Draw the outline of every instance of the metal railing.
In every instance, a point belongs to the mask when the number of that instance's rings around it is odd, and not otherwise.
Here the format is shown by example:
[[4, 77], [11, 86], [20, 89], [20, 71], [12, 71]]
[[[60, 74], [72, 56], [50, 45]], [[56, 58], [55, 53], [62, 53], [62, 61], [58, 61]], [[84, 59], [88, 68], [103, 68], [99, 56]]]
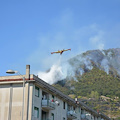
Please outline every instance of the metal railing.
[[41, 119], [44, 120], [52, 120], [49, 118], [45, 119]]
[[71, 110], [67, 112], [67, 116], [72, 119], [78, 118], [77, 117], [77, 115], [75, 111]]
[[47, 107], [53, 109], [55, 109], [55, 103], [50, 100], [46, 99], [47, 100], [42, 100], [42, 107]]

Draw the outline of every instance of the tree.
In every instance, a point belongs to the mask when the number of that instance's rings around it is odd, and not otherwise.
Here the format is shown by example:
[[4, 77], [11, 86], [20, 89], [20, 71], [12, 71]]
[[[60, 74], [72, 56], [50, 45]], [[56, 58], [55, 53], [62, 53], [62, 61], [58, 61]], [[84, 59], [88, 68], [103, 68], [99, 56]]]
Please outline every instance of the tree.
[[90, 97], [95, 99], [98, 100], [99, 98], [99, 93], [96, 91], [91, 91]]

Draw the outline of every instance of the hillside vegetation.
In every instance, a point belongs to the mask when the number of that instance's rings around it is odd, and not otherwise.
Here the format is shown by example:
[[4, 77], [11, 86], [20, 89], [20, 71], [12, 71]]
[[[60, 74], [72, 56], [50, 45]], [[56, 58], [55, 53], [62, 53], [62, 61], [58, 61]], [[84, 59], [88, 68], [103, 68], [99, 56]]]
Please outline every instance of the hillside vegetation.
[[84, 75], [78, 75], [74, 76], [76, 77], [76, 81], [74, 80], [75, 78], [71, 78], [72, 79], [66, 80], [63, 84], [63, 81], [59, 82], [58, 83], [53, 85], [55, 87], [60, 90], [65, 94], [68, 95], [73, 98], [78, 97], [78, 98], [89, 106], [96, 110], [98, 110], [107, 115], [110, 117], [116, 118], [117, 117], [120, 115], [120, 80], [119, 78], [112, 75], [108, 74], [102, 70], [101, 70], [97, 68], [94, 68], [88, 72], [83, 74]]
[[[113, 118], [117, 120], [119, 120], [120, 114], [120, 87], [119, 68], [119, 63], [120, 57], [118, 53], [119, 50], [120, 52], [120, 49], [111, 49], [109, 50], [104, 51], [104, 55], [101, 51], [98, 50], [94, 51], [88, 51], [69, 60], [69, 61], [72, 67], [73, 66], [75, 74], [73, 75], [75, 76], [69, 76], [64, 80], [60, 81], [53, 85], [55, 87], [60, 90], [65, 94], [68, 95], [73, 98], [78, 97], [78, 98], [89, 106], [96, 110], [98, 110], [103, 113], [107, 115], [111, 118]], [[81, 71], [82, 69], [82, 73], [81, 75]], [[97, 56], [96, 58], [94, 57]], [[109, 53], [109, 57], [108, 55]]]

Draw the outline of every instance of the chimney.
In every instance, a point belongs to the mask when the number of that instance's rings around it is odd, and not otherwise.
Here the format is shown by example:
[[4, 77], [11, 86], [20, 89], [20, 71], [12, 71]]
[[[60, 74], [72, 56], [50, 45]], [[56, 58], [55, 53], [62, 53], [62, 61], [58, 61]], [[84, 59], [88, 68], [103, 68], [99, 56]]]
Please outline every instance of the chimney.
[[26, 65], [26, 79], [28, 79], [29, 81], [30, 77], [30, 65]]

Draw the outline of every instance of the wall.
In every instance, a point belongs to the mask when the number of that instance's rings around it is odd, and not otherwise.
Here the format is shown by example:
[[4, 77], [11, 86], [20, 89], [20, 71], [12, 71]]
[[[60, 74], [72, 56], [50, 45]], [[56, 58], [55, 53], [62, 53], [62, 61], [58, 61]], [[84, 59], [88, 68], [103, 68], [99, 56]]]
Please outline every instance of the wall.
[[[11, 84], [1, 85], [0, 83], [0, 120], [21, 120], [22, 118], [22, 113], [23, 97], [23, 84], [18, 84], [18, 83], [16, 84]], [[32, 101], [32, 86], [34, 85], [27, 83], [26, 83], [25, 87], [25, 91], [24, 108], [24, 120], [29, 118], [29, 120], [31, 119], [32, 103], [31, 105]]]
[[[33, 91], [33, 102], [32, 107], [33, 105], [32, 110], [32, 120], [41, 120], [41, 107], [42, 93], [42, 89], [40, 87], [34, 84]], [[35, 117], [34, 108], [35, 107], [39, 108], [39, 117], [37, 118]], [[39, 97], [35, 96], [35, 86], [37, 86], [39, 89]]]
[[0, 85], [0, 105], [1, 103], [0, 108], [0, 120], [8, 120], [6, 119], [11, 120], [15, 120], [16, 117], [18, 120], [21, 119], [22, 115], [22, 89], [21, 85], [11, 84], [7, 85]]
[[[49, 118], [51, 118], [51, 114], [53, 113], [54, 115], [54, 120], [63, 120], [63, 116], [66, 120], [67, 109], [67, 105], [65, 102], [65, 109], [63, 109], [63, 101], [59, 98], [56, 96], [55, 96], [54, 100], [56, 100], [60, 103], [58, 107], [57, 103], [56, 106], [54, 110], [50, 110], [49, 114]], [[52, 98], [52, 96], [50, 93], [50, 98]], [[53, 119], [51, 119], [51, 120], [52, 120]]]

